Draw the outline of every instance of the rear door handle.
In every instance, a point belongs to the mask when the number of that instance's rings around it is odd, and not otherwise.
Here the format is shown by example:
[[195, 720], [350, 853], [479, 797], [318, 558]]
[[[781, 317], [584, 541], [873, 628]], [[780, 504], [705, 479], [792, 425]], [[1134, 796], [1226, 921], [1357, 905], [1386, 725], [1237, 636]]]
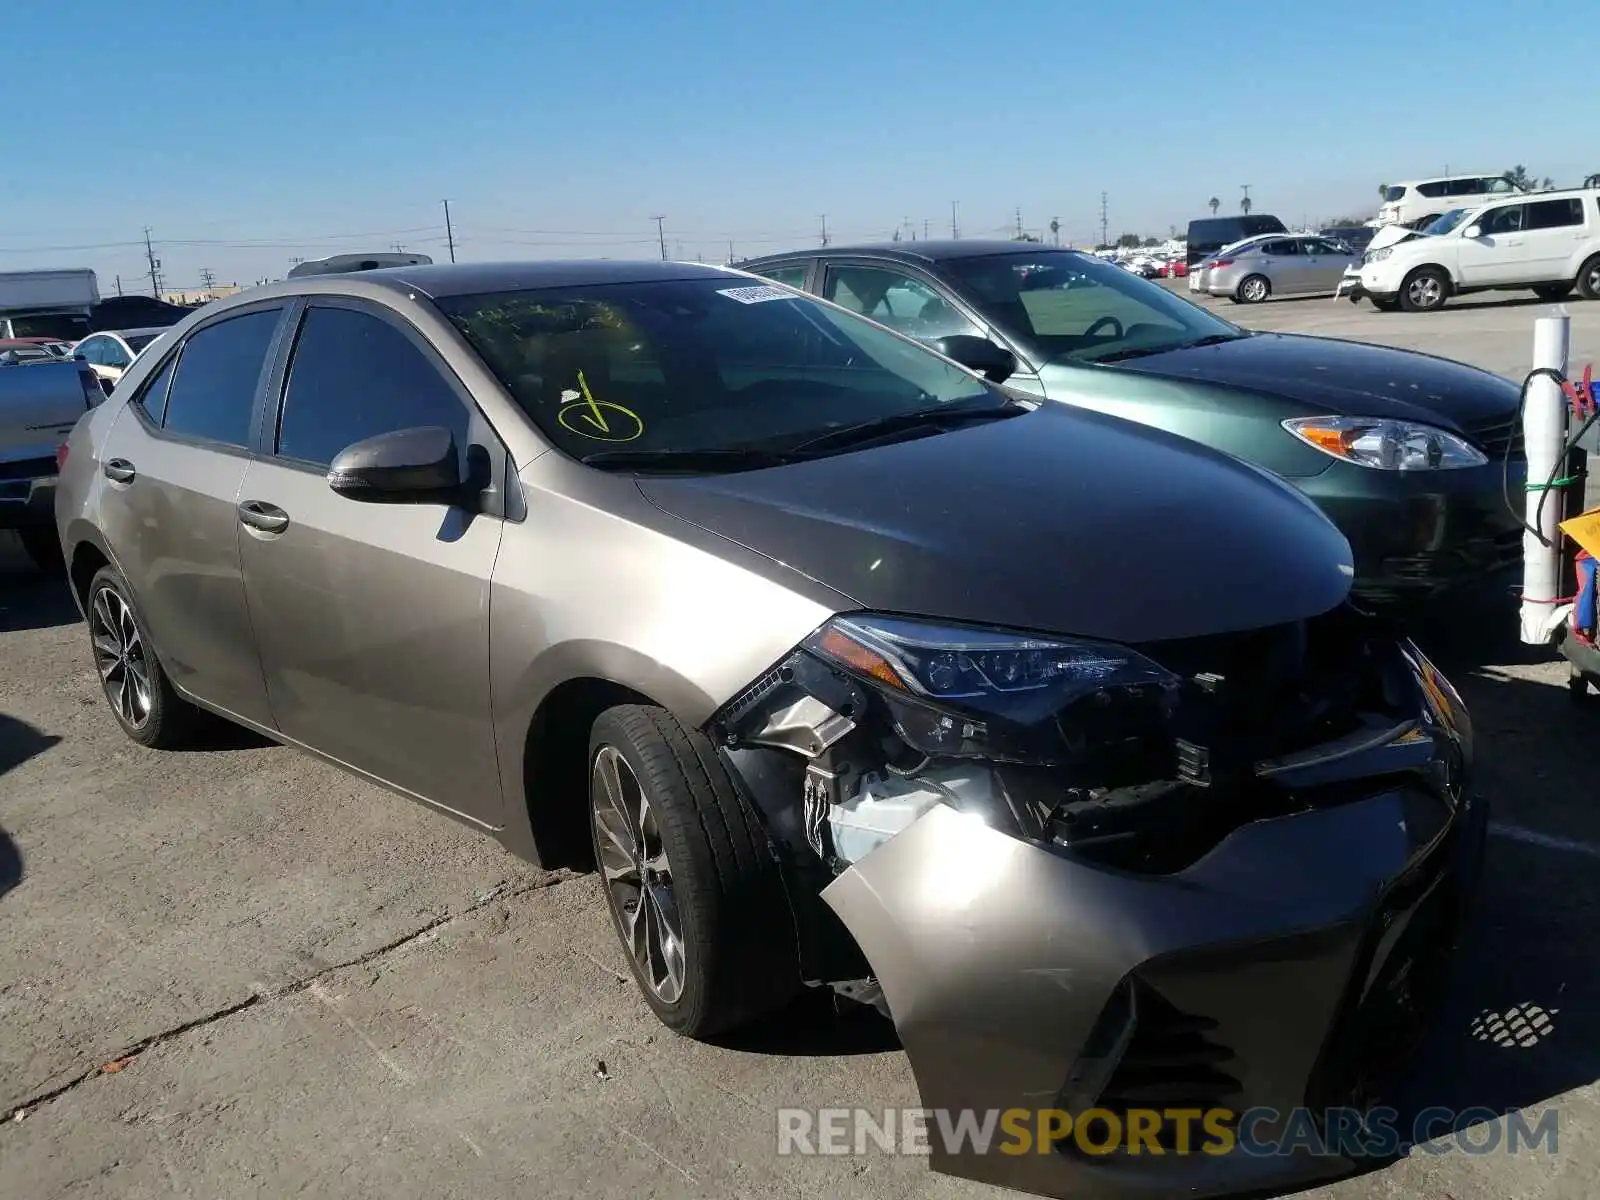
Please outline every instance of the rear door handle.
[[102, 466], [103, 474], [109, 479], [118, 483], [130, 483], [134, 480], [136, 472], [133, 464], [126, 459], [114, 458], [105, 461]]
[[242, 501], [238, 506], [240, 522], [252, 529], [265, 533], [274, 534], [282, 532], [289, 524], [289, 515], [276, 506], [262, 501]]

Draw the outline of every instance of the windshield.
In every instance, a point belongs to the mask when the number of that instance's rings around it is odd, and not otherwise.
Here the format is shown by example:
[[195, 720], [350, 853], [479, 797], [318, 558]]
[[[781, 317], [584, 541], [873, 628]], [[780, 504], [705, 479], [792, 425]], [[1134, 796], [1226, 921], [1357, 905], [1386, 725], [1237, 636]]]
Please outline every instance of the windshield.
[[1420, 231], [1427, 234], [1436, 236], [1446, 234], [1459, 226], [1465, 219], [1471, 210], [1464, 208], [1460, 208], [1446, 212], [1424, 227]]
[[1385, 188], [1383, 200], [1390, 203], [1397, 202], [1403, 199], [1408, 189], [1403, 185], [1393, 185]]
[[609, 450], [688, 454], [792, 445], [845, 425], [893, 417], [963, 400], [1006, 401], [982, 380], [911, 341], [866, 320], [783, 288], [756, 284], [732, 276], [532, 290], [441, 298], [437, 302], [548, 440], [577, 459]]
[[62, 314], [44, 314], [40, 315], [11, 317], [12, 336], [18, 338], [44, 337], [69, 341], [76, 341], [87, 336], [90, 332], [88, 318], [82, 315]]
[[1157, 352], [1202, 340], [1244, 336], [1243, 331], [1161, 286], [1118, 266], [1074, 251], [1050, 251], [952, 259], [940, 264], [979, 311], [1041, 363], [1058, 361], [1093, 362], [1135, 350]]

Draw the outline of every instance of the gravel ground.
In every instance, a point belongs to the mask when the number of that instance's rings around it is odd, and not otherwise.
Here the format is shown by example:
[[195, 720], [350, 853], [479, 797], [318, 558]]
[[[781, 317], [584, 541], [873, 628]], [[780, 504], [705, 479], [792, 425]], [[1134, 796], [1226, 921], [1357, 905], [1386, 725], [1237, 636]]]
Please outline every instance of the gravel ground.
[[[734, 1045], [713, 1048], [666, 1035], [633, 991], [590, 879], [536, 872], [464, 829], [295, 753], [242, 736], [201, 752], [155, 755], [124, 740], [103, 708], [76, 613], [58, 586], [36, 577], [8, 537], [0, 537], [0, 1121], [0, 1197], [273, 1197], [299, 1194], [428, 1198], [547, 1195], [973, 1197], [1005, 1194], [931, 1174], [915, 1157], [780, 1158], [774, 1150], [777, 1107], [915, 1105], [915, 1084], [890, 1032], [873, 1018], [835, 1019], [808, 1004]], [[1423, 1154], [1309, 1195], [1334, 1198], [1585, 1198], [1600, 1167], [1600, 985], [1587, 948], [1600, 904], [1600, 815], [1583, 800], [1599, 713], [1573, 708], [1551, 655], [1517, 646], [1513, 611], [1491, 603], [1419, 633], [1466, 695], [1484, 750], [1477, 788], [1495, 804], [1497, 825], [1458, 991], [1430, 1047], [1417, 1086], [1419, 1103], [1558, 1113], [1558, 1153], [1481, 1156]], [[1327, 299], [1218, 309], [1246, 324], [1415, 346], [1518, 376], [1527, 366], [1535, 304], [1494, 296], [1428, 316], [1386, 315]], [[1574, 362], [1600, 358], [1600, 305], [1574, 304]], [[1520, 1012], [1527, 1043], [1495, 1033]]]

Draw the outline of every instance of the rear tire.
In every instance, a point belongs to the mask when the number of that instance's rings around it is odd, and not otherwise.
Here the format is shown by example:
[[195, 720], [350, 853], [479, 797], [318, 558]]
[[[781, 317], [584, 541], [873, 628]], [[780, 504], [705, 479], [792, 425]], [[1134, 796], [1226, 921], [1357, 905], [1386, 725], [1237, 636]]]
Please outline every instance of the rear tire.
[[1236, 299], [1241, 303], [1252, 304], [1265, 302], [1271, 296], [1271, 283], [1264, 275], [1248, 275], [1236, 288]]
[[1409, 312], [1426, 312], [1435, 311], [1443, 306], [1449, 295], [1451, 288], [1449, 276], [1438, 266], [1424, 266], [1410, 273], [1403, 282], [1399, 294], [1400, 304], [1403, 310]]
[[61, 575], [65, 569], [64, 553], [54, 525], [40, 526], [28, 526], [18, 529], [17, 533], [25, 552], [38, 569], [48, 575], [55, 576]]
[[1576, 282], [1579, 293], [1587, 300], [1600, 300], [1600, 253], [1586, 261], [1580, 269]]
[[92, 656], [109, 707], [128, 738], [150, 749], [176, 749], [194, 744], [209, 715], [179, 696], [166, 677], [128, 586], [114, 567], [106, 566], [93, 576], [86, 594], [85, 610], [90, 634]]
[[801, 988], [793, 918], [779, 869], [758, 818], [731, 782], [708, 739], [656, 706], [626, 705], [608, 709], [595, 721], [590, 737], [590, 825], [602, 890], [636, 981], [649, 1006], [669, 1029], [698, 1040], [718, 1035], [783, 1008]]
[[1537, 286], [1532, 289], [1534, 293], [1542, 302], [1558, 302], [1566, 298], [1572, 292], [1572, 284], [1553, 284]]

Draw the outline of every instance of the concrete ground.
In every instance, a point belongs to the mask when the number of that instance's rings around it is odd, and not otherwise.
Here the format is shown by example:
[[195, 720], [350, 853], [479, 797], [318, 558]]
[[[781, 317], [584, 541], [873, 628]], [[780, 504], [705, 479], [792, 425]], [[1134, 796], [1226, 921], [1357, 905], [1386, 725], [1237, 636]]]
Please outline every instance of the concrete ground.
[[[1005, 1194], [931, 1174], [916, 1157], [779, 1157], [774, 1150], [777, 1108], [915, 1105], [915, 1083], [888, 1030], [874, 1019], [836, 1020], [808, 1005], [729, 1047], [698, 1045], [666, 1034], [636, 995], [590, 879], [538, 873], [456, 825], [287, 750], [241, 737], [204, 753], [154, 754], [124, 740], [104, 708], [76, 614], [59, 585], [39, 579], [6, 538], [0, 559], [0, 1198], [65, 1197], [523, 1197], [998, 1197]], [[1417, 1086], [1419, 1103], [1558, 1114], [1558, 1151], [1480, 1157], [1422, 1154], [1312, 1194], [1325, 1200], [1591, 1197], [1600, 1163], [1600, 982], [1590, 945], [1600, 907], [1600, 811], [1589, 807], [1599, 712], [1573, 708], [1551, 655], [1517, 646], [1512, 612], [1493, 610], [1420, 633], [1466, 694], [1484, 753], [1477, 789], [1494, 801], [1498, 823], [1455, 997], [1430, 1046]], [[1495, 296], [1414, 318], [1319, 299], [1221, 310], [1247, 324], [1415, 346], [1517, 375], [1526, 368], [1536, 305]], [[1600, 304], [1574, 304], [1574, 361], [1600, 358]]]

